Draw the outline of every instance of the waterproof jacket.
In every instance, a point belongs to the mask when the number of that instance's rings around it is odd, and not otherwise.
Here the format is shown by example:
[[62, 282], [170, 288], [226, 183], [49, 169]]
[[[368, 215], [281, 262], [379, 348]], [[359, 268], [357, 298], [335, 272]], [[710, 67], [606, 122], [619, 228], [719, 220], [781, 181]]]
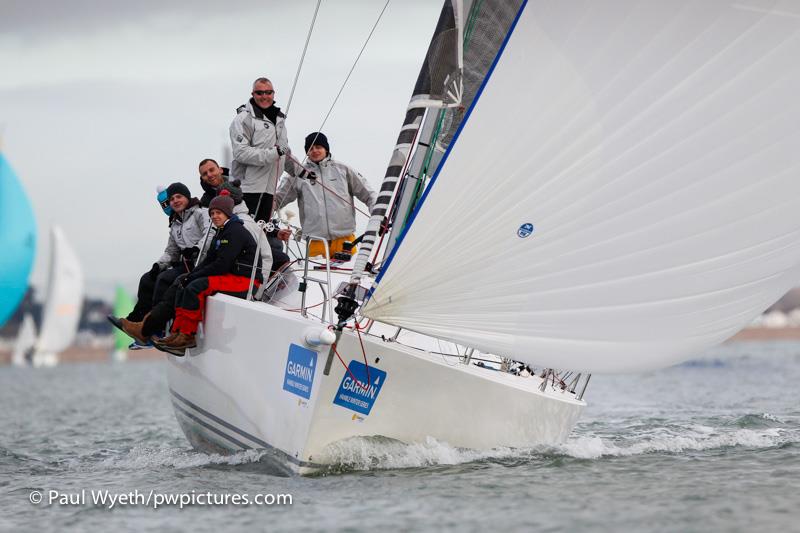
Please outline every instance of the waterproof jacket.
[[[228, 274], [232, 274], [249, 278], [256, 255], [256, 243], [249, 231], [245, 229], [243, 221], [234, 214], [215, 235], [207, 254], [203, 260], [187, 277], [185, 283], [204, 277]], [[260, 270], [257, 270], [256, 279], [261, 280]]]
[[172, 264], [180, 262], [181, 256], [181, 250], [200, 247], [210, 224], [208, 210], [200, 206], [199, 200], [192, 198], [188, 207], [180, 214], [173, 213], [170, 218], [170, 233], [167, 245], [164, 252], [157, 262], [161, 265], [162, 269]]
[[254, 105], [252, 98], [248, 103], [237, 109], [237, 114], [230, 126], [229, 131], [231, 141], [233, 160], [231, 167], [231, 178], [241, 179], [241, 188], [244, 193], [274, 193], [278, 178], [283, 172], [284, 158], [279, 156], [276, 145], [287, 146], [288, 141], [283, 114], [277, 109], [274, 123]]
[[261, 258], [261, 267], [267, 274], [267, 278], [273, 262], [271, 247], [266, 234], [248, 212], [247, 206], [243, 201], [234, 206], [233, 214], [243, 221], [245, 227], [251, 234], [256, 242], [259, 243], [259, 251]]
[[276, 194], [279, 209], [297, 199], [300, 213], [300, 219], [304, 235], [324, 238], [330, 240], [355, 234], [355, 208], [353, 204], [353, 197], [359, 198], [368, 208], [367, 213], [371, 212], [376, 200], [377, 194], [357, 171], [345, 164], [326, 156], [319, 164], [307, 161], [305, 165], [306, 169], [316, 174], [318, 184], [295, 176], [301, 170], [290, 159], [285, 167], [290, 176], [284, 177]]

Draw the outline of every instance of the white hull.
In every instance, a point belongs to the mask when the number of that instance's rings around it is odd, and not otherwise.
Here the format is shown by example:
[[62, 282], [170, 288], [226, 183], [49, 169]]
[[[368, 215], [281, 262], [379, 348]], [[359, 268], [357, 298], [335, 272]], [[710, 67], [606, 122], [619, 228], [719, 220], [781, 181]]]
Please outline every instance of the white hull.
[[[198, 349], [188, 350], [185, 358], [168, 356], [168, 379], [173, 405], [182, 429], [193, 446], [205, 452], [231, 452], [254, 448], [276, 449], [291, 471], [306, 474], [337, 462], [328, 445], [351, 437], [382, 436], [408, 443], [423, 442], [430, 437], [453, 446], [480, 450], [561, 443], [567, 438], [585, 405], [571, 393], [548, 386], [541, 392], [539, 377], [524, 377], [444, 360], [443, 356], [389, 342], [373, 336], [363, 336], [371, 376], [373, 399], [360, 393], [335, 355], [329, 376], [323, 373], [329, 346], [322, 346], [313, 351], [304, 341], [307, 331], [325, 328], [320, 322], [267, 305], [220, 295], [208, 299], [204, 335], [198, 335]], [[353, 332], [344, 333], [337, 349], [346, 364], [363, 361], [362, 350]], [[305, 366], [296, 371], [300, 379], [286, 374], [289, 357]], [[310, 385], [308, 399], [301, 396], [304, 371]], [[308, 372], [315, 354], [313, 377]], [[291, 345], [296, 345], [293, 357], [289, 355]]]

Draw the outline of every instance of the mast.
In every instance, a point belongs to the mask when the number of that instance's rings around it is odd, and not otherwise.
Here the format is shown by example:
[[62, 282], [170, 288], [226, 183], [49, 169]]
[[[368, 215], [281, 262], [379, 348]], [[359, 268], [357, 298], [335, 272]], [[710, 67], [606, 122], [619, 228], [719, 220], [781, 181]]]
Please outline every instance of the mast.
[[366, 269], [367, 263], [387, 213], [397, 185], [424, 118], [427, 107], [443, 108], [460, 105], [463, 87], [462, 76], [463, 63], [462, 44], [463, 25], [461, 18], [462, 0], [446, 0], [415, 86], [374, 208], [360, 247], [350, 280], [351, 286], [357, 285]]

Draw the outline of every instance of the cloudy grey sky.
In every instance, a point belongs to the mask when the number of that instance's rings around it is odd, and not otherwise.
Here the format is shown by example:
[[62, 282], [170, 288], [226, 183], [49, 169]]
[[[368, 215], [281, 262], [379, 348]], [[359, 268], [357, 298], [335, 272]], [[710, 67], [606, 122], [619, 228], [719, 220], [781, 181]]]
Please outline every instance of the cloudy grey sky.
[[[43, 291], [49, 250], [49, 227], [54, 223], [61, 225], [83, 262], [89, 295], [109, 297], [118, 282], [134, 290], [139, 276], [158, 257], [166, 242], [167, 222], [154, 200], [155, 187], [181, 180], [200, 196], [196, 164], [204, 157], [221, 158], [235, 108], [247, 100], [252, 79], [264, 74], [272, 79], [276, 88], [276, 104], [285, 108], [316, 0], [287, 0], [175, 1], [1, 0], [0, 7], [0, 131], [3, 152], [14, 167], [32, 201], [37, 218], [39, 242], [32, 282]], [[441, 8], [439, 0], [392, 0], [325, 128], [334, 156], [355, 166], [376, 185], [382, 177], [420, 65]], [[323, 0], [287, 123], [290, 145], [300, 154], [305, 134], [318, 128], [384, 4], [384, 0]]]

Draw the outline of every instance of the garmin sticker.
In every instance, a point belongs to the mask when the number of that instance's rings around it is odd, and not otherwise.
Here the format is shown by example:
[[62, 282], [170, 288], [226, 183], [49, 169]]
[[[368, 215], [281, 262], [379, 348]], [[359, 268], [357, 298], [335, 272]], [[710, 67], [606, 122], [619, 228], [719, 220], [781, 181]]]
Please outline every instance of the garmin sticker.
[[317, 360], [317, 352], [308, 349], [295, 344], [291, 344], [288, 355], [283, 386], [282, 389], [306, 399], [310, 399], [311, 392]]
[[354, 360], [349, 363], [348, 370], [343, 377], [333, 403], [364, 415], [369, 415], [373, 405], [378, 396], [387, 376], [386, 372], [370, 366], [367, 374], [367, 367], [362, 363]]

